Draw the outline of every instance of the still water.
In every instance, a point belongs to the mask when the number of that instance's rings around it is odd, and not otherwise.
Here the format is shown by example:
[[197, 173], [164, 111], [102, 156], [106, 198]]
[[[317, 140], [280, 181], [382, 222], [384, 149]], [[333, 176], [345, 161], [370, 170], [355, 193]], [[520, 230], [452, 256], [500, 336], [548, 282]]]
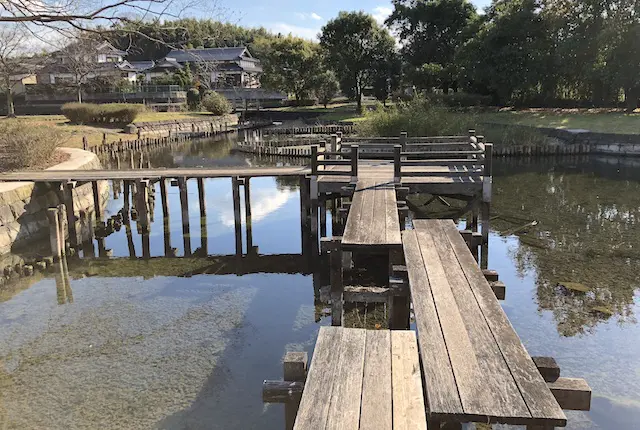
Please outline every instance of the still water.
[[[261, 380], [282, 377], [281, 358], [286, 350], [312, 351], [319, 325], [330, 324], [315, 305], [313, 279], [302, 250], [298, 186], [271, 178], [251, 179], [252, 245], [257, 248], [239, 264], [236, 259], [231, 180], [223, 179], [206, 180], [206, 234], [203, 238], [196, 183], [189, 182], [191, 249], [207, 247], [210, 258], [162, 258], [165, 252], [162, 213], [158, 196], [150, 238], [151, 261], [129, 259], [131, 250], [125, 227], [106, 238], [104, 245], [114, 251], [111, 261], [68, 260], [70, 282], [66, 290], [52, 277], [29, 278], [31, 282], [0, 296], [0, 429], [284, 429], [283, 405], [261, 403]], [[489, 267], [498, 271], [507, 288], [507, 298], [502, 305], [531, 355], [555, 356], [565, 376], [584, 377], [594, 390], [590, 413], [570, 412], [568, 429], [640, 429], [640, 328], [636, 319], [640, 311], [639, 254], [640, 175], [629, 160], [596, 157], [527, 161], [495, 160], [493, 230], [489, 248]], [[256, 165], [275, 161], [228, 153], [228, 143], [201, 143], [151, 155], [152, 166]], [[184, 255], [178, 188], [169, 187], [171, 245], [179, 257]], [[131, 237], [136, 255], [141, 255], [142, 239], [132, 222]], [[123, 207], [122, 196], [109, 202], [105, 215], [114, 215]], [[557, 284], [565, 282], [578, 283], [587, 287], [587, 293], [571, 292]], [[243, 228], [243, 255], [248, 253], [246, 232]]]

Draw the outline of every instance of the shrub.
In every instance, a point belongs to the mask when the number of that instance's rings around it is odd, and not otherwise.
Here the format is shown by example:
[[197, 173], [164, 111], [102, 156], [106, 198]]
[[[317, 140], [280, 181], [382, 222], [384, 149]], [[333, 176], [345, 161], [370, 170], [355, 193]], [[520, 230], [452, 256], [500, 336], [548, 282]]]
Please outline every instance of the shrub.
[[140, 113], [144, 111], [144, 106], [140, 104], [112, 103], [108, 104], [74, 103], [68, 103], [62, 106], [62, 112], [72, 123], [103, 123], [126, 124], [133, 122]]
[[201, 102], [204, 108], [215, 115], [222, 115], [227, 114], [231, 112], [231, 105], [227, 99], [227, 98], [223, 96], [216, 92], [210, 92], [203, 97]]
[[21, 121], [16, 119], [7, 120], [0, 121], [0, 150], [5, 152], [2, 157], [2, 167], [8, 169], [18, 169], [29, 167], [44, 166], [51, 158], [55, 150], [63, 141], [63, 133], [50, 127], [28, 125]]
[[425, 97], [435, 105], [445, 106], [455, 108], [482, 106], [490, 106], [492, 102], [492, 97], [484, 95], [460, 92], [449, 94], [430, 94]]
[[201, 96], [200, 91], [196, 88], [190, 88], [187, 92], [187, 103], [189, 110], [194, 111], [196, 111], [200, 109], [201, 101]]

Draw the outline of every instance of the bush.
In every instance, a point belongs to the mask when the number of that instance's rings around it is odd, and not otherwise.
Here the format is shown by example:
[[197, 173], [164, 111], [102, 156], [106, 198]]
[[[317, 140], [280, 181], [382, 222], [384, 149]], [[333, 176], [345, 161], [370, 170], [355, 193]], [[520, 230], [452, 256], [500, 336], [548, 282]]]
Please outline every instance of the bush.
[[402, 131], [407, 131], [410, 136], [427, 136], [467, 134], [468, 130], [473, 127], [476, 122], [475, 115], [452, 112], [445, 108], [433, 106], [431, 102], [424, 98], [417, 97], [410, 101], [398, 104], [390, 108], [377, 107], [374, 111], [367, 113], [364, 120], [358, 124], [358, 133], [367, 136], [399, 136]]
[[74, 103], [68, 103], [62, 106], [62, 113], [73, 123], [80, 123], [84, 124], [97, 123], [128, 124], [134, 121], [139, 114], [144, 111], [144, 106], [140, 104], [112, 103], [108, 104]]
[[445, 106], [455, 108], [482, 106], [490, 106], [492, 102], [492, 97], [490, 96], [469, 93], [457, 92], [458, 93], [446, 94], [430, 94], [425, 97], [435, 105]]
[[51, 158], [55, 150], [63, 141], [63, 136], [61, 132], [50, 127], [28, 125], [21, 121], [16, 119], [7, 120], [0, 121], [0, 150], [5, 152], [2, 158], [2, 167], [8, 169], [19, 169], [27, 167], [31, 167], [44, 166]]
[[216, 92], [210, 92], [203, 97], [201, 102], [204, 108], [215, 115], [222, 115], [227, 114], [231, 112], [231, 105], [227, 99], [227, 98], [223, 96]]
[[411, 136], [417, 137], [455, 135], [467, 135], [469, 129], [476, 129], [479, 134], [485, 134], [485, 140], [502, 146], [517, 145], [529, 145], [540, 146], [546, 144], [549, 139], [533, 128], [506, 124], [482, 124], [474, 113], [455, 112], [448, 108], [435, 106], [429, 99], [417, 97], [410, 102], [400, 103], [395, 107], [385, 108], [379, 105], [374, 111], [367, 114], [362, 122], [358, 123], [358, 133], [364, 136], [399, 136], [401, 132], [406, 131]]
[[196, 111], [200, 109], [201, 101], [201, 96], [200, 91], [196, 88], [190, 88], [187, 92], [187, 103], [189, 110], [194, 111]]

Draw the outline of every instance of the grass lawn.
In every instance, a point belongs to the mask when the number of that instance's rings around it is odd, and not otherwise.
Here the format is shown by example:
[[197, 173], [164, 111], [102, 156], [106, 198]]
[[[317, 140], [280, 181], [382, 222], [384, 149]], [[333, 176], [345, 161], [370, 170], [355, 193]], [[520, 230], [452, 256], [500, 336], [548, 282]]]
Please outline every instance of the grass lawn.
[[[135, 139], [135, 135], [125, 133], [123, 128], [118, 127], [82, 125], [70, 124], [66, 117], [62, 115], [36, 115], [32, 116], [19, 116], [18, 120], [24, 123], [26, 127], [35, 125], [55, 127], [63, 132], [66, 140], [61, 146], [77, 148], [82, 148], [82, 138], [86, 135], [89, 146], [101, 145], [103, 133], [106, 134], [107, 142], [114, 142], [122, 139], [124, 140]], [[135, 122], [160, 121], [164, 121], [189, 118], [203, 118], [212, 114], [205, 112], [146, 112], [139, 115]]]
[[[297, 106], [290, 106], [264, 109], [268, 110], [286, 112], [302, 112], [306, 113], [311, 112], [318, 114], [317, 120], [321, 121], [344, 122], [358, 122], [363, 120], [364, 116], [356, 112], [356, 103], [347, 101], [337, 101], [325, 107], [321, 105], [307, 106], [295, 107]], [[368, 100], [363, 100], [363, 107], [374, 105], [376, 101]]]
[[628, 113], [618, 110], [592, 109], [526, 109], [528, 110], [508, 111], [478, 114], [479, 121], [513, 124], [519, 124], [540, 127], [552, 127], [568, 129], [585, 129], [595, 132], [630, 134], [640, 134], [640, 113]]

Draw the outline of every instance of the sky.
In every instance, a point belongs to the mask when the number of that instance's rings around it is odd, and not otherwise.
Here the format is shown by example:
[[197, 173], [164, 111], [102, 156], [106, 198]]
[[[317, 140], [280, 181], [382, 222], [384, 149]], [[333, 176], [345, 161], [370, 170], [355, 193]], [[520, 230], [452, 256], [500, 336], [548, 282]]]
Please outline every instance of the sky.
[[[379, 22], [383, 22], [393, 9], [391, 1], [387, 0], [323, 0], [315, 1], [277, 0], [223, 0], [222, 7], [228, 20], [237, 24], [250, 27], [258, 27], [262, 26], [276, 33], [291, 34], [309, 39], [317, 40], [317, 35], [324, 24], [329, 20], [337, 16], [339, 11], [362, 10], [373, 15]], [[486, 7], [491, 0], [470, 0], [480, 9]]]

